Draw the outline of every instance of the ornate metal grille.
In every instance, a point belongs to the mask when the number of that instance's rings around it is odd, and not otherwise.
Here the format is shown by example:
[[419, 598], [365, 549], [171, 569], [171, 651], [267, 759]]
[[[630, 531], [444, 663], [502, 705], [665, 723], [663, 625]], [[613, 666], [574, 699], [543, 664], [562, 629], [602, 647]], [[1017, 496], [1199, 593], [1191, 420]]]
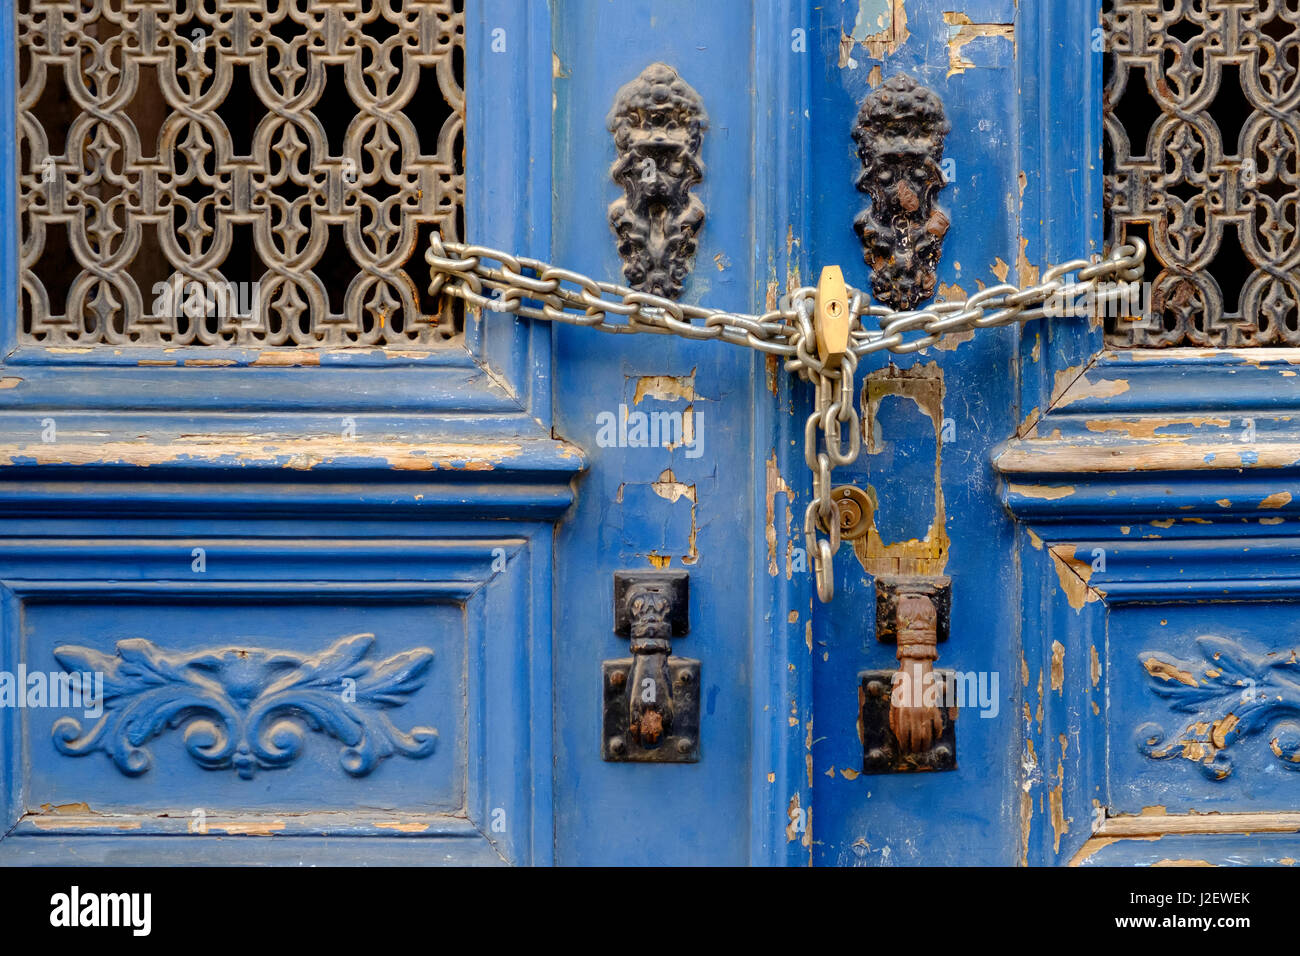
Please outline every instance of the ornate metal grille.
[[1122, 347], [1202, 346], [1200, 347], [1300, 346], [1300, 231], [1300, 0], [1106, 0], [1103, 14], [1106, 48], [1106, 195], [1109, 237], [1137, 234], [1147, 238], [1151, 249], [1149, 317], [1107, 319], [1108, 343]]
[[417, 251], [435, 226], [446, 236], [460, 236], [463, 199], [463, 0], [19, 0], [17, 18], [21, 295], [19, 341], [39, 345], [431, 348], [459, 333], [459, 318], [424, 292]]

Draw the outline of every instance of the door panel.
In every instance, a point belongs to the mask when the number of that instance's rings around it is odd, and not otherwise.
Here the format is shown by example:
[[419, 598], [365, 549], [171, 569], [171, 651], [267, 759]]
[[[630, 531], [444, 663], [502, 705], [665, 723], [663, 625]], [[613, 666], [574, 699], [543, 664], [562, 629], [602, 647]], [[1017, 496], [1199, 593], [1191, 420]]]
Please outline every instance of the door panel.
[[[320, 280], [293, 330], [236, 329], [210, 346], [172, 339], [139, 325], [173, 320], [105, 299], [84, 342], [44, 336], [42, 323], [59, 319], [54, 305], [23, 328], [11, 321], [34, 286], [0, 283], [7, 301], [0, 413], [0, 656], [5, 673], [103, 672], [102, 715], [69, 706], [0, 707], [0, 859], [7, 863], [551, 863], [553, 855], [551, 602], [554, 523], [572, 502], [583, 454], [550, 433], [549, 333], [437, 310], [428, 327], [360, 294], [378, 282], [425, 274], [422, 242], [438, 223], [511, 248], [547, 235], [548, 211], [518, 198], [545, 191], [550, 173], [529, 163], [550, 150], [546, 126], [497, 124], [490, 104], [509, 99], [549, 120], [549, 98], [521, 96], [550, 82], [549, 19], [539, 5], [437, 1], [380, 11], [405, 37], [402, 90], [381, 89], [399, 74], [369, 74], [363, 100], [383, 99], [384, 130], [334, 127], [347, 79], [343, 63], [323, 64], [326, 46], [375, 29], [354, 4], [314, 14], [298, 3], [273, 35], [293, 34], [323, 92], [328, 134], [302, 118], [306, 149], [287, 151], [309, 170], [288, 184], [268, 181], [250, 206], [242, 189], [279, 159], [265, 140], [238, 138], [223, 179], [184, 188], [186, 202], [207, 188], [216, 195], [214, 234], [267, 227], [256, 241], [291, 244], [305, 235], [269, 227], [279, 203], [307, 202], [298, 214], [313, 240], [293, 255], [263, 256], [268, 297], [284, 269]], [[10, 277], [29, 267], [39, 247], [29, 212], [46, 202], [58, 220], [57, 186], [112, 200], [92, 150], [62, 154], [33, 130], [33, 77], [18, 100], [9, 64], [0, 120], [8, 132], [0, 215], [24, 226], [23, 245], [0, 256]], [[265, 10], [204, 21], [204, 43], [184, 33], [168, 56], [206, 55], [223, 76], [267, 63], [233, 64], [238, 44], [269, 31]], [[125, 87], [90, 85], [80, 101], [127, 97], [136, 73], [159, 67], [149, 44], [180, 29], [154, 6], [128, 5]], [[253, 124], [293, 71], [255, 89], [234, 83], [222, 115]], [[126, 216], [132, 229], [157, 229], [148, 150], [117, 159], [145, 184]], [[30, 44], [61, 11], [34, 0], [0, 16], [7, 38]], [[130, 256], [118, 245], [78, 244], [74, 266], [107, 281], [121, 280]], [[493, 28], [516, 38], [510, 72], [485, 69]], [[120, 144], [143, 115], [124, 111], [106, 141]], [[351, 247], [316, 240], [349, 228], [365, 232]], [[77, 21], [74, 29], [117, 44], [116, 31]], [[172, 267], [216, 269], [218, 260], [189, 258]], [[398, 101], [430, 124], [418, 134]], [[188, 96], [180, 82], [162, 85], [166, 96]]]
[[[1015, 863], [1020, 826], [1014, 783], [1018, 770], [1020, 671], [1016, 538], [997, 500], [997, 478], [990, 465], [990, 453], [1021, 421], [1015, 382], [1018, 330], [1004, 327], [913, 355], [872, 356], [861, 368], [859, 384], [865, 442], [859, 462], [836, 471], [835, 483], [859, 486], [876, 500], [871, 536], [840, 546], [835, 602], [815, 609], [812, 660], [816, 713], [811, 755], [815, 813], [814, 862], [826, 865]], [[861, 100], [897, 72], [910, 76], [939, 95], [951, 128], [943, 150], [952, 179], [937, 199], [951, 220], [938, 269], [939, 298], [965, 298], [1000, 280], [1018, 281], [1019, 123], [1015, 45], [1016, 6], [1009, 1], [964, 4], [964, 17], [981, 28], [963, 36], [950, 7], [935, 3], [827, 5], [810, 10], [818, 45], [812, 76], [815, 177], [811, 257], [817, 263], [842, 263], [848, 283], [867, 289], [870, 277], [852, 219], [868, 200], [854, 185], [860, 166], [849, 137]], [[952, 576], [951, 638], [939, 646], [939, 666], [982, 675], [992, 698], [983, 719], [979, 707], [962, 708], [958, 722], [956, 772], [865, 775], [858, 726], [858, 672], [896, 667], [895, 648], [875, 640], [875, 579], [901, 573]]]
[[[749, 810], [751, 795], [771, 768], [752, 764], [750, 737], [754, 708], [770, 699], [755, 666], [759, 646], [767, 642], [774, 624], [761, 610], [781, 583], [769, 576], [761, 496], [754, 486], [774, 448], [765, 433], [755, 431], [756, 406], [773, 402], [760, 359], [747, 350], [662, 336], [602, 335], [587, 329], [560, 327], [555, 330], [556, 430], [586, 451], [590, 465], [580, 482], [577, 503], [557, 534], [556, 660], [557, 780], [556, 846], [558, 863], [739, 864], [751, 860], [751, 827], [780, 829], [783, 824]], [[594, 0], [567, 0], [555, 6], [555, 260], [587, 274], [619, 278], [622, 265], [608, 221], [610, 205], [624, 193], [610, 177], [616, 146], [606, 123], [619, 91], [653, 62], [666, 62], [698, 93], [709, 119], [702, 143], [703, 179], [693, 191], [705, 208], [705, 224], [681, 300], [750, 312], [762, 308], [757, 270], [773, 236], [753, 221], [754, 183], [736, 171], [753, 168], [757, 130], [753, 102], [740, 92], [757, 79], [749, 57], [756, 28], [768, 14], [745, 3], [633, 2], [612, 5]], [[599, 662], [626, 656], [628, 643], [612, 631], [612, 583], [616, 570], [680, 568], [690, 575], [690, 632], [673, 641], [673, 653], [701, 660], [701, 760], [693, 764], [620, 764], [601, 761]], [[676, 443], [627, 440], [600, 431], [602, 423], [641, 415], [682, 422], [689, 434]]]

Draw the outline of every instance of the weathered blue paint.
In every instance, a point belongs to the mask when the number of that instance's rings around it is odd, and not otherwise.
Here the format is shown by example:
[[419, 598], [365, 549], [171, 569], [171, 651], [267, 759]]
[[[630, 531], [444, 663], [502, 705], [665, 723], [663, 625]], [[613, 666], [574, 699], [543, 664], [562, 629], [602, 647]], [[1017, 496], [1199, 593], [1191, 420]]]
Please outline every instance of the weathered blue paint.
[[[864, 362], [864, 376], [887, 366], [929, 372], [941, 398], [935, 403], [919, 387], [880, 404], [875, 423], [878, 448], [866, 448], [858, 464], [837, 473], [837, 482], [874, 486], [880, 499], [879, 527], [887, 544], [927, 538], [937, 546], [940, 532], [952, 539], [946, 554], [923, 569], [953, 578], [952, 638], [940, 648], [940, 667], [999, 673], [998, 716], [981, 720], [976, 709], [964, 710], [958, 720], [958, 769], [954, 773], [864, 776], [856, 727], [858, 670], [893, 667], [895, 650], [874, 640], [873, 570], [897, 570], [885, 553], [860, 561], [846, 545], [839, 553], [836, 602], [814, 618], [815, 730], [811, 735], [815, 862], [832, 865], [1012, 863], [1017, 859], [1019, 680], [1017, 570], [1012, 526], [994, 500], [997, 484], [987, 452], [1018, 426], [1015, 331], [1007, 329], [981, 334], [958, 348]], [[999, 258], [1015, 275], [1019, 198], [1017, 147], [1020, 125], [1016, 72], [1010, 38], [984, 37], [965, 47], [975, 65], [950, 75], [948, 4], [909, 2], [901, 5], [857, 3], [824, 6], [811, 12], [817, 48], [814, 64], [814, 203], [811, 257], [815, 264], [841, 263], [849, 283], [865, 287], [868, 274], [850, 220], [867, 200], [853, 186], [857, 163], [848, 134], [859, 102], [879, 80], [904, 71], [939, 94], [952, 127], [944, 150], [955, 178], [937, 199], [952, 220], [939, 269], [940, 287], [961, 298], [994, 283]], [[1011, 24], [1022, 14], [1010, 0], [959, 4], [972, 23]], [[842, 38], [862, 32], [858, 10], [868, 12], [869, 34], [887, 33], [874, 49]], [[934, 448], [943, 435], [937, 478]]]
[[[1276, 728], [1246, 736], [1229, 729], [1224, 737], [1234, 770], [1214, 781], [1199, 769], [1204, 752], [1154, 760], [1139, 749], [1150, 723], [1178, 733], [1201, 718], [1195, 710], [1177, 711], [1154, 688], [1180, 680], [1178, 674], [1152, 677], [1142, 663], [1157, 657], [1197, 661], [1200, 636], [1220, 637], [1285, 658], [1295, 641], [1293, 631], [1296, 471], [1295, 414], [1300, 398], [1288, 356], [1268, 351], [1107, 353], [1098, 324], [1059, 322], [1027, 326], [1021, 349], [1023, 407], [1029, 412], [1017, 435], [994, 453], [1008, 507], [1026, 528], [1020, 539], [1026, 656], [1030, 678], [1023, 761], [1027, 862], [1129, 865], [1188, 859], [1219, 863], [1271, 863], [1292, 859], [1293, 836], [1281, 833], [1125, 837], [1104, 819], [1140, 814], [1275, 813], [1293, 810], [1293, 779], [1268, 749]], [[1037, 157], [1028, 172], [1024, 226], [1042, 261], [1056, 261], [1099, 239], [1101, 133], [1097, 111], [1072, 109], [1069, 123], [1052, 112], [1062, 103], [1099, 102], [1100, 67], [1094, 55], [1086, 71], [1031, 68], [1025, 75], [1025, 142]], [[1022, 11], [1031, 47], [1024, 62], [1042, 64], [1063, 56], [1049, 38], [1064, 36], [1081, 61], [1097, 21], [1095, 5], [1036, 4]], [[1189, 674], [1202, 691], [1212, 685], [1213, 662]], [[1045, 674], [1040, 722], [1034, 693], [1039, 670]], [[1194, 818], [1175, 825], [1210, 827]], [[1238, 701], [1223, 709], [1245, 714]]]
[[[784, 823], [769, 811], [789, 786], [789, 738], [767, 729], [787, 719], [790, 703], [774, 693], [787, 682], [783, 646], [768, 647], [772, 635], [795, 627], [771, 621], [782, 609], [764, 551], [763, 469], [775, 446], [770, 433], [776, 399], [767, 389], [764, 359], [748, 351], [654, 336], [602, 336], [583, 329], [556, 329], [556, 431], [586, 450], [590, 466], [579, 486], [577, 504], [557, 534], [556, 698], [557, 860], [563, 863], [738, 863], [781, 860], [785, 850]], [[606, 218], [607, 205], [622, 193], [608, 176], [615, 152], [605, 121], [617, 90], [653, 61], [665, 61], [701, 95], [711, 123], [703, 142], [704, 180], [695, 190], [708, 216], [683, 300], [746, 311], [760, 310], [774, 250], [784, 243], [786, 210], [767, 205], [788, 174], [766, 156], [766, 140], [786, 121], [739, 91], [774, 80], [750, 58], [755, 35], [774, 48], [785, 23], [744, 3], [635, 2], [613, 5], [592, 0], [555, 3], [555, 260], [591, 274], [619, 276], [620, 264]], [[673, 651], [702, 661], [701, 762], [687, 765], [602, 763], [599, 744], [599, 661], [625, 655], [627, 643], [612, 633], [611, 590], [614, 571], [660, 565], [687, 569], [691, 576], [691, 631]], [[620, 415], [620, 405], [631, 411], [692, 414], [698, 450], [598, 446], [598, 415]], [[766, 761], [755, 765], [751, 751], [755, 742]], [[779, 770], [785, 779], [769, 785], [766, 776]], [[760, 157], [757, 187], [750, 175]]]
[[[553, 523], [571, 504], [584, 455], [550, 433], [550, 331], [503, 319], [469, 327], [465, 348], [422, 359], [332, 353], [291, 368], [254, 367], [256, 353], [204, 353], [226, 367], [140, 367], [138, 354], [56, 354], [7, 346], [0, 376], [0, 588], [3, 670], [59, 670], [56, 647], [77, 646], [112, 654], [118, 641], [144, 638], [173, 655], [228, 648], [313, 655], [351, 633], [375, 633], [375, 658], [433, 651], [426, 673], [387, 703], [395, 728], [432, 727], [439, 732], [433, 752], [391, 757], [359, 774], [340, 764], [340, 740], [307, 732], [297, 760], [242, 777], [229, 766], [208, 769], [185, 753], [185, 725], [144, 741], [154, 765], [132, 777], [101, 752], [67, 757], [53, 746], [59, 711], [0, 708], [0, 857], [9, 862], [149, 862], [550, 863], [554, 860], [552, 599]], [[549, 241], [550, 18], [540, 4], [474, 3], [466, 26], [470, 77], [468, 229], [487, 243], [545, 254]], [[0, 77], [1, 162], [0, 213], [14, 223], [12, 70]], [[510, 70], [488, 68], [488, 32], [500, 25], [514, 38]], [[0, 242], [0, 265], [14, 274], [13, 229]], [[518, 104], [517, 122], [497, 123], [499, 102]], [[43, 417], [55, 419], [58, 441], [42, 442]], [[245, 676], [230, 676], [225, 690], [238, 703]], [[12, 6], [5, 4], [4, 34], [12, 39]], [[2, 286], [13, 314], [14, 283]]]
[[[810, 485], [801, 447], [809, 390], [752, 351], [654, 336], [611, 336], [495, 315], [471, 318], [465, 347], [425, 358], [327, 352], [315, 367], [260, 368], [257, 352], [210, 352], [228, 368], [140, 367], [141, 354], [69, 354], [17, 347], [6, 325], [0, 398], [0, 670], [55, 668], [54, 648], [144, 637], [176, 652], [240, 645], [313, 653], [347, 634], [374, 631], [378, 656], [432, 648], [430, 677], [391, 715], [398, 727], [436, 726], [434, 754], [391, 758], [363, 777], [340, 769], [337, 742], [312, 735], [297, 763], [246, 779], [189, 760], [174, 729], [151, 741], [155, 768], [132, 779], [100, 753], [68, 758], [51, 746], [55, 714], [0, 709], [0, 860], [20, 862], [746, 863], [780, 865], [1151, 863], [1163, 859], [1274, 863], [1296, 858], [1294, 833], [1108, 837], [1104, 814], [1289, 811], [1294, 782], [1263, 732], [1230, 735], [1231, 774], [1211, 780], [1195, 760], [1142, 755], [1135, 729], [1190, 720], [1152, 690], [1151, 654], [1192, 662], [1206, 633], [1283, 657], [1297, 642], [1300, 377], [1286, 354], [1111, 355], [1086, 319], [987, 331], [956, 348], [867, 361], [862, 370], [874, 443], [837, 481], [874, 488], [885, 549], [839, 552], [835, 604], [813, 607], [800, 524]], [[616, 90], [656, 59], [669, 63], [701, 94], [711, 122], [703, 144], [705, 225], [685, 300], [757, 313], [834, 262], [856, 286], [868, 279], [850, 223], [863, 204], [849, 132], [859, 101], [877, 81], [903, 70], [940, 93], [953, 128], [946, 144], [954, 179], [938, 200], [952, 220], [939, 273], [944, 295], [965, 296], [997, 281], [1030, 282], [1047, 263], [1096, 251], [1100, 235], [1100, 61], [1092, 49], [1098, 4], [863, 0], [843, 5], [481, 0], [468, 13], [468, 233], [473, 239], [615, 279], [620, 265], [606, 219], [614, 149], [604, 122]], [[857, 671], [894, 663], [873, 635], [873, 573], [902, 568], [953, 577], [953, 627], [940, 666], [998, 676], [997, 716], [961, 713], [956, 773], [862, 777], [856, 722]], [[612, 631], [612, 573], [657, 565], [690, 570], [692, 629], [674, 650], [702, 661], [702, 761], [692, 765], [610, 764], [599, 759], [599, 661], [627, 653]], [[695, 415], [697, 449], [601, 447], [598, 416], [621, 409]], [[13, 71], [0, 74], [0, 218], [14, 222]], [[13, 230], [0, 237], [0, 267], [15, 274]], [[192, 832], [192, 808], [205, 808], [217, 840]], [[41, 442], [42, 417], [57, 419], [61, 441]], [[338, 441], [342, 417], [355, 418], [357, 439]], [[13, 5], [5, 3], [0, 35], [12, 42]], [[191, 571], [193, 548], [204, 548], [206, 571]]]

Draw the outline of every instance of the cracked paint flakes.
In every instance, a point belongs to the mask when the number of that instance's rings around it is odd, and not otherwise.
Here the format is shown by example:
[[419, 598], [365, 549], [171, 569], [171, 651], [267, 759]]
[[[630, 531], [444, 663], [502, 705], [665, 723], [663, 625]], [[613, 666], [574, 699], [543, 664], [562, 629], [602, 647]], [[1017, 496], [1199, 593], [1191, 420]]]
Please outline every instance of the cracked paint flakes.
[[966, 13], [950, 12], [943, 13], [943, 21], [949, 26], [948, 34], [949, 68], [947, 78], [977, 67], [975, 63], [963, 56], [963, 52], [966, 46], [976, 40], [983, 38], [992, 38], [1010, 41], [1014, 49], [1015, 37], [1014, 25], [1010, 23], [974, 23]]
[[1088, 583], [1093, 572], [1092, 565], [1088, 562], [1075, 557], [1075, 546], [1067, 544], [1049, 546], [1048, 553], [1052, 558], [1061, 588], [1065, 594], [1070, 605], [1077, 613], [1087, 604], [1101, 600], [1105, 595]]
[[870, 58], [880, 60], [897, 52], [910, 37], [906, 8], [904, 0], [859, 0], [857, 13], [852, 31], [848, 33], [842, 32], [839, 47], [838, 65], [840, 69], [857, 69], [860, 64], [855, 55], [856, 47], [861, 46]]

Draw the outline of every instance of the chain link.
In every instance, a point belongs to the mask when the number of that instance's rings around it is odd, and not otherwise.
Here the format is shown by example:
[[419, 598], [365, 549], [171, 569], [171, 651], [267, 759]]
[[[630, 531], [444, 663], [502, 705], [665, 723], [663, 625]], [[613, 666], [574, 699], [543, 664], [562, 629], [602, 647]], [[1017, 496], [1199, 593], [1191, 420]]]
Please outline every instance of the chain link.
[[[820, 600], [827, 604], [834, 595], [832, 557], [840, 545], [840, 508], [831, 495], [833, 468], [852, 464], [860, 454], [861, 424], [855, 396], [855, 373], [861, 357], [880, 351], [911, 353], [933, 346], [947, 336], [1044, 318], [1056, 314], [1048, 302], [1088, 300], [1100, 307], [1129, 294], [1124, 285], [1102, 290], [1103, 283], [1133, 283], [1143, 278], [1146, 245], [1132, 237], [1101, 260], [1076, 259], [1050, 267], [1037, 285], [1022, 289], [1008, 283], [990, 287], [965, 300], [934, 303], [925, 309], [902, 312], [872, 304], [866, 292], [849, 287], [850, 349], [832, 365], [818, 356], [813, 318], [817, 288], [801, 287], [781, 298], [777, 309], [757, 316], [687, 304], [603, 281], [541, 261], [477, 245], [445, 241], [435, 232], [424, 257], [431, 269], [430, 295], [448, 294], [482, 309], [586, 327], [613, 334], [644, 333], [676, 335], [690, 339], [723, 341], [783, 357], [786, 370], [815, 385], [814, 409], [805, 424], [805, 461], [812, 475], [813, 495], [804, 517], [804, 533]], [[878, 329], [869, 328], [865, 320], [874, 319]]]

